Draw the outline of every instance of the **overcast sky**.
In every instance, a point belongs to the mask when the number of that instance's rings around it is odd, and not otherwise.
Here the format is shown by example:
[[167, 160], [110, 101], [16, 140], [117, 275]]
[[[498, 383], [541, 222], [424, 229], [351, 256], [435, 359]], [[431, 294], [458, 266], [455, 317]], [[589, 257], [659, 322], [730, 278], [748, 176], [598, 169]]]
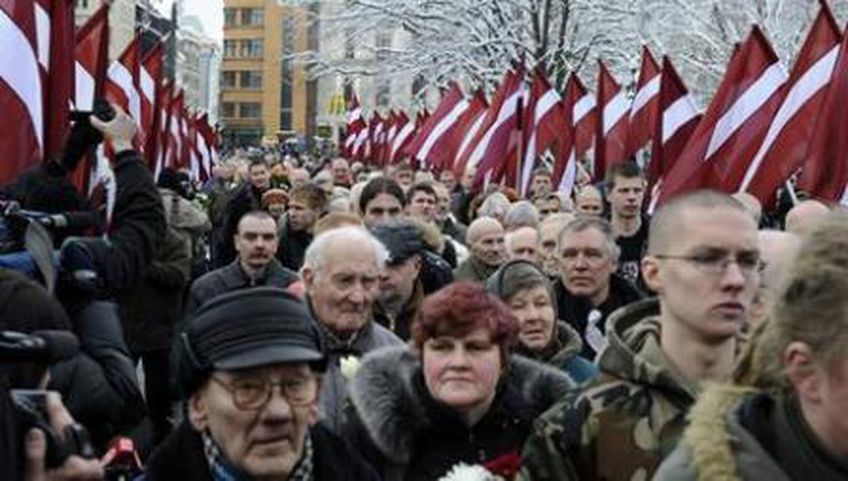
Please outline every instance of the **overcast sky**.
[[[215, 39], [222, 39], [223, 35], [223, 0], [176, 0], [184, 3], [183, 11], [185, 15], [193, 15], [199, 17], [206, 34]], [[175, 0], [153, 0], [153, 3], [166, 15], [170, 13], [170, 9]]]

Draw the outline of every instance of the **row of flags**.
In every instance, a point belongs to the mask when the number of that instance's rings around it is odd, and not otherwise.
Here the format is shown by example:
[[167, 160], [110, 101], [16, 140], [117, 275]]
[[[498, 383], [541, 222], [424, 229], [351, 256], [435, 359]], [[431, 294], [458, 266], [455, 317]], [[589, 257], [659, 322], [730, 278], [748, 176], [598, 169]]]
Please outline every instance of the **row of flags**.
[[[0, 184], [8, 183], [24, 170], [47, 159], [60, 157], [70, 126], [70, 111], [93, 111], [96, 99], [102, 98], [119, 106], [131, 116], [139, 129], [133, 145], [144, 157], [151, 171], [156, 175], [164, 167], [189, 169], [195, 179], [206, 180], [211, 176], [211, 168], [217, 160], [217, 133], [209, 122], [208, 114], [191, 113], [186, 107], [183, 90], [164, 75], [164, 45], [161, 41], [147, 52], [142, 52], [141, 36], [137, 34], [117, 59], [109, 64], [109, 5], [106, 1], [79, 30], [74, 28], [74, 0], [5, 0], [0, 3], [0, 112], [0, 151], [6, 153], [0, 167]], [[108, 157], [114, 154], [106, 151], [101, 150], [87, 158], [72, 176], [73, 181], [84, 193], [109, 175]]]
[[651, 153], [645, 169], [653, 190], [653, 207], [680, 193], [700, 188], [750, 192], [766, 205], [773, 203], [775, 192], [792, 176], [800, 172], [796, 187], [824, 200], [836, 202], [848, 200], [848, 166], [848, 118], [841, 111], [848, 102], [848, 44], [825, 1], [822, 5], [789, 74], [760, 28], [755, 25], [745, 40], [734, 49], [719, 87], [706, 110], [702, 112], [667, 55], [658, 63], [647, 48], [643, 48], [640, 74], [632, 93], [626, 91], [600, 60], [596, 93], [589, 92], [576, 75], [570, 76], [562, 93], [553, 88], [541, 68], [527, 73], [522, 65], [514, 66], [488, 101], [480, 90], [467, 96], [458, 84], [450, 83], [433, 113], [411, 119], [394, 110], [384, 119], [376, 113], [367, 121], [355, 95], [348, 110], [347, 129], [341, 147], [344, 156], [376, 165], [389, 165], [409, 159], [412, 163], [438, 171], [451, 168], [458, 176], [474, 167], [477, 186], [490, 182], [503, 183], [526, 195], [533, 167], [546, 154], [553, 161], [553, 180], [561, 192], [572, 192], [578, 159], [589, 158], [593, 178], [599, 182], [609, 168], [643, 151]]

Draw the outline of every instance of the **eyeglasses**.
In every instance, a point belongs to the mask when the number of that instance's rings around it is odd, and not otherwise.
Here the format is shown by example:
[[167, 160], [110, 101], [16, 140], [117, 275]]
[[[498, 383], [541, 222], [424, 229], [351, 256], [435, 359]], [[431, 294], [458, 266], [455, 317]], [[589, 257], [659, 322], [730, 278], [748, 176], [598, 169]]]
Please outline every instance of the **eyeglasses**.
[[257, 410], [264, 406], [271, 398], [275, 386], [279, 386], [281, 394], [292, 407], [303, 407], [311, 404], [317, 399], [317, 383], [314, 377], [290, 379], [279, 382], [272, 382], [267, 379], [241, 379], [229, 383], [212, 376], [211, 379], [230, 393], [236, 407], [242, 410]]
[[688, 256], [666, 255], [655, 255], [653, 256], [660, 259], [683, 260], [689, 262], [700, 271], [711, 276], [720, 276], [725, 274], [728, 268], [731, 263], [736, 263], [743, 276], [749, 277], [756, 273], [761, 273], [764, 269], [766, 265], [760, 258], [758, 254], [754, 252], [732, 255], [725, 251], [717, 250], [715, 251], [709, 251]]

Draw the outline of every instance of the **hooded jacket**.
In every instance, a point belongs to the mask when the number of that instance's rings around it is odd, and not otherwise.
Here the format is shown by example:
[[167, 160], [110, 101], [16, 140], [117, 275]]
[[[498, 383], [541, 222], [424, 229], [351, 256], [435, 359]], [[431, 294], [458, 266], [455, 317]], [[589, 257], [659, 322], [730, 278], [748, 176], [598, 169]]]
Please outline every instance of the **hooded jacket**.
[[683, 431], [686, 414], [696, 399], [698, 387], [686, 380], [664, 355], [660, 346], [660, 325], [656, 316], [659, 312], [658, 301], [652, 299], [630, 305], [617, 311], [610, 317], [607, 338], [610, 346], [600, 355], [598, 362], [601, 373], [573, 397], [564, 399], [538, 420], [524, 450], [524, 461], [519, 479], [531, 480], [614, 480], [649, 479], [664, 457], [673, 450]]
[[596, 366], [581, 356], [582, 342], [579, 334], [565, 322], [559, 320], [555, 326], [552, 340], [546, 348], [538, 352], [531, 351], [519, 343], [514, 352], [523, 356], [555, 367], [563, 371], [575, 385], [580, 385], [594, 377], [598, 371]]
[[690, 412], [688, 426], [680, 444], [664, 462], [654, 478], [655, 480], [694, 481], [717, 479], [729, 481], [750, 481], [764, 479], [772, 481], [788, 481], [792, 479], [839, 480], [848, 479], [848, 460], [839, 460], [833, 457], [822, 447], [804, 420], [796, 401], [749, 388], [730, 386], [713, 386], [704, 393]]
[[495, 399], [485, 416], [472, 427], [467, 427], [455, 411], [434, 400], [425, 385], [419, 355], [406, 346], [379, 350], [365, 358], [351, 386], [352, 412], [343, 431], [351, 444], [359, 448], [385, 480], [437, 480], [457, 463], [482, 463], [519, 450], [525, 440], [534, 419], [563, 396], [573, 385], [560, 371], [518, 356], [510, 356], [508, 367], [498, 385]]

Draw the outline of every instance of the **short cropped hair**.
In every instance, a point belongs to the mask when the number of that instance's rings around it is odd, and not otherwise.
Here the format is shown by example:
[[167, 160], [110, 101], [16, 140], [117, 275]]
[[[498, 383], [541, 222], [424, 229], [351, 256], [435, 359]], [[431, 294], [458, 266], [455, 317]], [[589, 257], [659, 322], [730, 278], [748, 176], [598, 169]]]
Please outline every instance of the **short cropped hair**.
[[320, 213], [325, 212], [329, 201], [327, 192], [316, 184], [311, 182], [307, 182], [296, 186], [290, 190], [289, 195], [290, 202], [293, 201], [303, 202], [312, 209]]
[[618, 176], [627, 179], [640, 178], [644, 180], [644, 176], [642, 170], [635, 160], [627, 160], [612, 167], [606, 172], [605, 179], [605, 185], [608, 193], [615, 187], [615, 180]]
[[594, 229], [601, 233], [604, 238], [605, 247], [609, 256], [617, 263], [620, 255], [620, 249], [616, 242], [611, 223], [605, 219], [594, 217], [579, 217], [569, 223], [561, 230], [557, 239], [557, 245], [561, 246], [563, 242], [563, 238], [570, 233], [576, 233], [583, 232], [590, 229]]
[[326, 266], [327, 251], [330, 246], [342, 241], [345, 245], [351, 245], [360, 242], [368, 246], [373, 252], [376, 268], [381, 270], [385, 267], [389, 254], [383, 243], [363, 227], [345, 226], [326, 231], [316, 236], [307, 248], [304, 257], [303, 269], [308, 269], [317, 275], [321, 274]]
[[407, 203], [411, 203], [416, 192], [422, 192], [427, 195], [431, 196], [435, 199], [438, 199], [438, 195], [432, 182], [428, 181], [422, 181], [414, 184], [410, 187], [407, 193]]
[[651, 254], [657, 254], [667, 250], [669, 240], [679, 234], [682, 214], [686, 209], [697, 208], [706, 209], [725, 208], [737, 210], [751, 217], [743, 204], [728, 194], [713, 190], [698, 190], [693, 192], [683, 194], [673, 198], [661, 206], [655, 213], [651, 221], [649, 230], [647, 252]]

